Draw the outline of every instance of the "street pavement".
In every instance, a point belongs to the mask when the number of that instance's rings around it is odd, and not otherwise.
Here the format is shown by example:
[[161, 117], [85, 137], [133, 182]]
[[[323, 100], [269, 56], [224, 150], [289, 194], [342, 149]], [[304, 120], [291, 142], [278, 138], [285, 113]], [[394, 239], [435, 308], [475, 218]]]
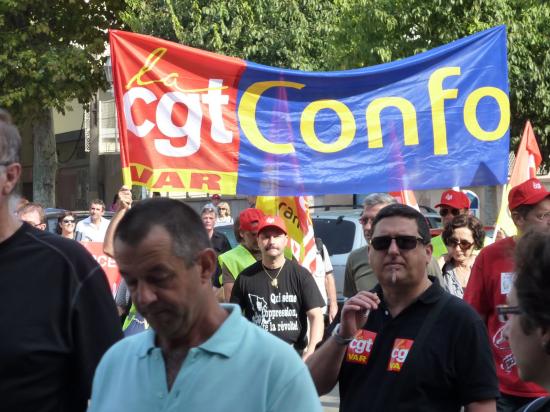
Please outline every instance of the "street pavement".
[[338, 385], [336, 385], [334, 389], [329, 393], [321, 397], [321, 401], [323, 408], [324, 412], [339, 412], [339, 406], [340, 400], [339, 396]]

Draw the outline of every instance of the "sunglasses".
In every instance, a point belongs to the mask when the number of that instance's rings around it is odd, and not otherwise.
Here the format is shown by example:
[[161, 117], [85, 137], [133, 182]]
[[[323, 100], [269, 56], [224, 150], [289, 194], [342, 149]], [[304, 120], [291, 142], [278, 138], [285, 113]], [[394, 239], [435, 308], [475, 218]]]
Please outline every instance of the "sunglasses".
[[460, 214], [460, 210], [459, 209], [451, 208], [441, 208], [439, 211], [440, 216], [443, 217], [447, 216], [450, 212], [453, 216], [457, 216]]
[[459, 246], [463, 251], [466, 250], [470, 249], [473, 245], [473, 243], [471, 243], [465, 240], [459, 240], [455, 238], [451, 238], [447, 240], [446, 245], [454, 247]]
[[373, 248], [378, 251], [386, 250], [390, 247], [392, 240], [395, 240], [397, 245], [400, 250], [411, 250], [415, 248], [418, 242], [425, 242], [422, 238], [414, 236], [403, 235], [401, 236], [381, 236], [372, 238], [370, 243]]
[[511, 306], [504, 304], [502, 305], [496, 305], [496, 311], [499, 321], [504, 323], [508, 321], [510, 318], [509, 314], [510, 315], [518, 315], [524, 313], [522, 309], [518, 306]]
[[70, 223], [74, 223], [76, 221], [72, 219], [63, 219], [62, 222], [66, 224]]

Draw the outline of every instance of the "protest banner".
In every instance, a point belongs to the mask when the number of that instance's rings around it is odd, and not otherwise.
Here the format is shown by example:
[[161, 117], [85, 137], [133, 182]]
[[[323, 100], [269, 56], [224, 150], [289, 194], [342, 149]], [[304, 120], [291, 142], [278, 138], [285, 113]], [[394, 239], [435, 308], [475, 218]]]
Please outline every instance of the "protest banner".
[[308, 194], [389, 192], [402, 190], [502, 184], [506, 181], [510, 123], [505, 26], [499, 26], [399, 61], [366, 68], [335, 72], [305, 72], [271, 67], [184, 46], [149, 36], [115, 30], [110, 31], [111, 59], [121, 147], [121, 158], [125, 185], [141, 185], [155, 191], [205, 191], [210, 193], [289, 196]]
[[120, 271], [119, 273], [118, 267], [115, 260], [103, 252], [103, 242], [80, 242], [88, 251], [91, 254], [101, 267], [105, 273], [113, 296], [115, 296], [119, 285], [121, 280]]

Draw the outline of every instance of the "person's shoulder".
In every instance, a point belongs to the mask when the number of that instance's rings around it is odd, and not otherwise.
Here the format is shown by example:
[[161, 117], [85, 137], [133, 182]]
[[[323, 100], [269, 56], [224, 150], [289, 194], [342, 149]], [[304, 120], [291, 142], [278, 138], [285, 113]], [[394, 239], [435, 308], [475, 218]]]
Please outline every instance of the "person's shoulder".
[[348, 256], [348, 260], [352, 260], [360, 258], [364, 258], [366, 255], [368, 258], [368, 245], [366, 245], [361, 247], [350, 252]]
[[137, 361], [138, 356], [147, 353], [147, 347], [152, 338], [148, 335], [153, 332], [148, 330], [137, 334], [126, 337], [113, 344], [105, 353], [102, 358], [101, 363], [102, 369], [110, 369], [112, 368], [119, 369], [121, 365], [134, 359]]
[[[456, 296], [451, 295], [449, 299], [443, 312], [445, 317], [450, 320], [450, 318], [457, 319], [462, 319], [468, 321], [481, 321], [481, 317], [479, 315], [471, 305], [462, 299]], [[447, 294], [449, 292], [444, 292]]]
[[243, 276], [243, 279], [252, 277], [263, 270], [261, 261], [257, 261], [243, 270], [239, 275], [239, 277]]
[[493, 257], [497, 255], [508, 255], [514, 251], [515, 247], [515, 242], [512, 236], [502, 239], [495, 242], [482, 248], [478, 253], [478, 257], [485, 258], [489, 258]]
[[287, 343], [281, 339], [269, 333], [251, 322], [246, 321], [243, 327], [247, 333], [243, 333], [244, 339], [242, 345], [247, 347], [253, 349], [257, 356], [263, 357], [265, 361], [269, 360], [273, 363], [272, 367], [280, 368], [294, 364], [296, 370], [303, 363], [295, 350]]

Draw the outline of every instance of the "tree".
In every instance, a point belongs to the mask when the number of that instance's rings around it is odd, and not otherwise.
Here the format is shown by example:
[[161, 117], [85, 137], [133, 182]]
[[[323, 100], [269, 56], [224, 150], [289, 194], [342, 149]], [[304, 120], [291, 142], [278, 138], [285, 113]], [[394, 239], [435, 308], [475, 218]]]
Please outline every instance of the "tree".
[[190, 46], [273, 66], [305, 70], [325, 70], [330, 68], [326, 45], [336, 28], [331, 22], [335, 20], [335, 1], [297, 0], [278, 1], [266, 0], [234, 0], [230, 2], [223, 0], [156, 0], [145, 2], [138, 0], [127, 0], [128, 7], [126, 12], [122, 15], [125, 22], [133, 31], [163, 38]]
[[550, 172], [550, 54], [548, 50], [550, 35], [550, 3], [536, 0], [385, 0], [339, 0], [339, 30], [329, 52], [335, 63], [339, 62], [342, 69], [372, 65], [395, 60], [416, 54], [482, 30], [502, 24], [507, 24], [509, 78], [510, 84], [512, 148], [516, 151], [526, 120], [531, 119], [543, 158], [543, 171]]
[[123, 8], [124, 0], [61, 0], [52, 2], [27, 0], [3, 0], [0, 4], [0, 41], [2, 45], [0, 56], [0, 78], [2, 82], [2, 92], [0, 96], [0, 105], [11, 111], [18, 122], [28, 122], [32, 131], [34, 152], [33, 169], [33, 194], [34, 200], [48, 206], [55, 206], [55, 179], [57, 167], [56, 141], [53, 131], [52, 112], [53, 107], [64, 114], [67, 101], [75, 99], [82, 104], [88, 104], [98, 89], [107, 87], [103, 72], [104, 54], [107, 43], [107, 28], [119, 26], [118, 14]]

